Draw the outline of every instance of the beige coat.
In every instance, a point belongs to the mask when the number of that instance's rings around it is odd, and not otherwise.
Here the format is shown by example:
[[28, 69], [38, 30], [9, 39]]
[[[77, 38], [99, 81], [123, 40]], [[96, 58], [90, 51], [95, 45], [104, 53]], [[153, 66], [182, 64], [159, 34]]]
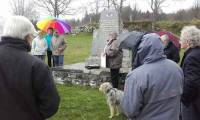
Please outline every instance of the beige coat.
[[64, 55], [64, 50], [65, 50], [67, 46], [65, 40], [64, 42], [64, 38], [60, 37], [56, 38], [57, 37], [53, 37], [52, 40], [52, 54], [55, 55]]
[[120, 68], [122, 67], [122, 63], [123, 53], [121, 48], [120, 50], [117, 46], [117, 41], [115, 40], [110, 44], [106, 45], [105, 51], [106, 55], [106, 64], [107, 68], [116, 69]]

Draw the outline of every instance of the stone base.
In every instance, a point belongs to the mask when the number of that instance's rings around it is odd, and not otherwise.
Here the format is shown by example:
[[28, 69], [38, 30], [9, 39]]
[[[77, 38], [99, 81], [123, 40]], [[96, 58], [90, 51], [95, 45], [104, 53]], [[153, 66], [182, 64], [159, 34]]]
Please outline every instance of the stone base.
[[85, 67], [89, 69], [99, 69], [100, 67], [100, 57], [95, 56], [91, 56], [86, 60], [85, 65]]
[[[100, 58], [100, 57], [95, 56], [91, 56], [86, 60], [85, 65], [85, 67], [89, 69], [99, 69], [100, 67], [100, 61], [101, 63]], [[122, 63], [122, 68], [131, 68], [132, 67], [131, 64], [131, 59], [127, 57], [124, 57]]]
[[[62, 84], [67, 84], [84, 85], [94, 87], [98, 87], [101, 83], [112, 80], [111, 79], [110, 74], [110, 70], [106, 68], [94, 69], [86, 69], [85, 67], [85, 63], [76, 63], [78, 64], [67, 65], [60, 67], [52, 68], [52, 71], [55, 82]], [[124, 84], [127, 73], [131, 70], [128, 68], [121, 68], [120, 71], [120, 79], [119, 83], [122, 84]]]

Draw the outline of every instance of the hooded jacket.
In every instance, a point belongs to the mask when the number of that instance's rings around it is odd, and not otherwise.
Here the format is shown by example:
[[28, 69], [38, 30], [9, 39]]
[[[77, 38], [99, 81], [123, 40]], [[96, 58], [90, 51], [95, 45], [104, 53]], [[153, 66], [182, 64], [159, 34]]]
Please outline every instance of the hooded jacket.
[[138, 67], [128, 74], [125, 83], [124, 96], [123, 100], [121, 104], [123, 110], [126, 115], [131, 120], [178, 120], [180, 111], [180, 97], [182, 93], [183, 73], [180, 67], [174, 62], [170, 60], [166, 59], [166, 57], [163, 50], [164, 48], [163, 44], [162, 44], [158, 35], [151, 33], [152, 34], [147, 34], [142, 37], [141, 42], [137, 50], [136, 57], [137, 65]]

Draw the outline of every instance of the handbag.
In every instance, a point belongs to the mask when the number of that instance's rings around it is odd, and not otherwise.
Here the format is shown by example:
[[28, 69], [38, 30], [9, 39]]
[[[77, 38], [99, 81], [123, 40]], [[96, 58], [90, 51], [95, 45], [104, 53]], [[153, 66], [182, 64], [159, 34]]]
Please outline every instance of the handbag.
[[106, 47], [107, 49], [108, 45], [107, 43], [104, 48], [104, 50], [102, 54], [101, 52], [101, 57], [100, 62], [101, 62], [100, 66], [103, 68], [106, 68], [106, 54], [104, 56], [104, 53], [106, 53]]
[[106, 68], [106, 55], [103, 54], [105, 53], [101, 53], [101, 60], [100, 58], [101, 62], [101, 65], [100, 66], [104, 68]]

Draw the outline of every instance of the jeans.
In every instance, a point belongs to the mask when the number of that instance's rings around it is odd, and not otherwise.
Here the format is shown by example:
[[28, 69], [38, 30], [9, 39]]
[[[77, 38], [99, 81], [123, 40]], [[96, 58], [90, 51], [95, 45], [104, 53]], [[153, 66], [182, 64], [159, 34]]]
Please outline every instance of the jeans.
[[111, 75], [111, 81], [114, 88], [118, 88], [119, 78], [119, 69], [110, 69]]
[[53, 66], [52, 65], [52, 51], [47, 51], [48, 64], [49, 67]]
[[55, 67], [58, 66], [63, 66], [64, 62], [64, 55], [53, 55], [53, 59]]

